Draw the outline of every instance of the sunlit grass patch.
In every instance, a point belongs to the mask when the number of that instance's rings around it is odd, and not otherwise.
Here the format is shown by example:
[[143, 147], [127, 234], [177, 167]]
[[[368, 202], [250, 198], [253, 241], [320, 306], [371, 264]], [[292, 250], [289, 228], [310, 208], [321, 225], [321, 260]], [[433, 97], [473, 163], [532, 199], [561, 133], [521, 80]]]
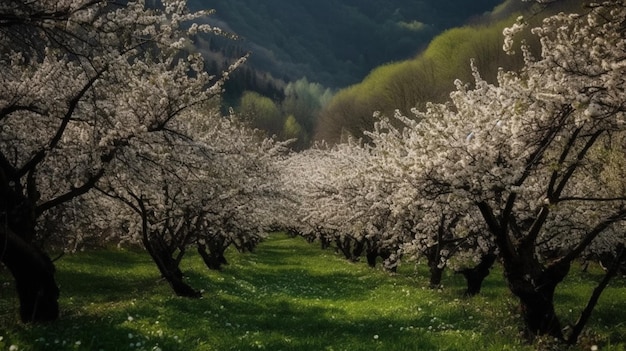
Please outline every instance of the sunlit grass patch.
[[[61, 303], [62, 315], [58, 322], [39, 326], [27, 326], [17, 323], [17, 308], [13, 299], [12, 284], [6, 272], [0, 273], [0, 280], [3, 284], [0, 297], [0, 351], [14, 345], [21, 350], [339, 350], [534, 350], [533, 346], [524, 344], [518, 336], [521, 326], [516, 301], [505, 288], [499, 267], [489, 276], [482, 294], [472, 299], [462, 298], [463, 277], [449, 273], [444, 280], [444, 289], [427, 290], [428, 278], [421, 267], [415, 275], [413, 267], [405, 266], [395, 275], [367, 267], [364, 263], [349, 263], [330, 250], [322, 251], [300, 239], [293, 239], [283, 235], [274, 235], [251, 254], [229, 253], [229, 263], [222, 272], [208, 271], [199, 257], [191, 255], [183, 261], [182, 267], [192, 286], [204, 290], [204, 298], [197, 300], [174, 297], [148, 256], [144, 252], [111, 250], [83, 253], [64, 257], [57, 262], [58, 278], [62, 291]], [[624, 350], [626, 330], [621, 311], [625, 310], [626, 293], [623, 280], [616, 280], [606, 292], [594, 314], [588, 340], [592, 342], [600, 341], [603, 350]], [[557, 294], [558, 311], [569, 320], [576, 318], [594, 286], [587, 281], [601, 279], [601, 272], [593, 268], [588, 274], [575, 270]]]

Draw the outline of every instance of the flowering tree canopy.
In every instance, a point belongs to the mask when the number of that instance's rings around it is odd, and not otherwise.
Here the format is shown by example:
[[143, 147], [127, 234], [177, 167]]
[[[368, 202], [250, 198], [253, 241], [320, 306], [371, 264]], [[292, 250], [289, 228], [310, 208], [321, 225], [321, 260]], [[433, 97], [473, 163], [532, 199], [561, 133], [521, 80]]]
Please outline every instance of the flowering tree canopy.
[[[573, 260], [585, 255], [606, 253], [619, 258], [619, 248], [626, 242], [622, 223], [626, 217], [626, 193], [622, 182], [626, 102], [625, 72], [626, 32], [626, 8], [620, 0], [588, 5], [583, 15], [559, 14], [545, 19], [541, 27], [532, 30], [541, 43], [540, 57], [534, 57], [527, 45], [520, 46], [525, 62], [524, 68], [516, 72], [499, 71], [496, 84], [489, 84], [473, 68], [474, 82], [468, 85], [458, 81], [449, 103], [428, 105], [425, 111], [414, 110], [410, 118], [399, 114], [390, 119], [382, 117], [370, 134], [371, 146], [341, 146], [327, 151], [315, 150], [300, 155], [301, 161], [294, 160], [307, 176], [298, 187], [307, 189], [302, 196], [304, 213], [301, 223], [308, 223], [309, 232], [324, 230], [339, 236], [364, 237], [379, 230], [386, 233], [381, 236], [398, 238], [400, 252], [434, 257], [434, 265], [443, 267], [455, 253], [481, 262], [483, 255], [499, 254], [510, 290], [520, 299], [528, 336], [545, 334], [565, 339], [553, 305], [554, 290], [566, 275]], [[511, 53], [515, 36], [525, 25], [522, 18], [505, 32], [504, 49]], [[567, 339], [575, 342], [593, 304], [591, 302]]]
[[34, 246], [37, 220], [42, 214], [87, 192], [102, 178], [113, 159], [136, 139], [147, 133], [167, 132], [172, 121], [185, 110], [206, 101], [220, 92], [223, 79], [209, 76], [203, 69], [202, 57], [187, 50], [194, 35], [200, 32], [223, 34], [220, 30], [207, 25], [195, 25], [190, 22], [211, 13], [207, 11], [192, 13], [187, 12], [185, 1], [163, 1], [149, 5], [143, 1], [117, 2], [102, 0], [29, 1], [9, 0], [0, 4], [0, 53], [2, 85], [0, 92], [0, 215], [7, 226], [0, 231], [2, 251], [12, 251], [14, 255], [4, 255], [1, 260], [12, 272], [16, 279], [22, 307], [21, 316], [24, 321], [54, 320], [58, 313], [56, 299], [58, 292], [53, 276], [53, 266], [48, 257]]
[[[475, 69], [473, 87], [457, 81], [457, 91], [451, 94], [452, 104], [430, 105], [426, 111], [416, 111], [413, 119], [398, 116], [405, 126], [400, 139], [411, 145], [405, 153], [424, 190], [431, 196], [447, 196], [449, 202], [466, 203], [478, 210], [488, 230], [487, 234], [497, 245], [511, 291], [521, 299], [526, 326], [530, 334], [548, 334], [562, 338], [561, 328], [553, 308], [553, 293], [557, 285], [566, 275], [573, 260], [591, 248], [615, 252], [617, 243], [624, 243], [624, 232], [616, 228], [626, 217], [624, 188], [610, 183], [611, 175], [624, 172], [617, 165], [604, 162], [615, 150], [623, 150], [625, 99], [624, 23], [626, 10], [621, 2], [607, 2], [602, 5], [593, 5], [585, 15], [560, 14], [546, 19], [541, 27], [532, 31], [539, 36], [542, 46], [541, 57], [535, 58], [523, 47], [526, 65], [520, 72], [500, 72], [496, 85], [486, 83]], [[505, 49], [509, 49], [512, 35], [524, 25], [520, 22], [506, 31]]]

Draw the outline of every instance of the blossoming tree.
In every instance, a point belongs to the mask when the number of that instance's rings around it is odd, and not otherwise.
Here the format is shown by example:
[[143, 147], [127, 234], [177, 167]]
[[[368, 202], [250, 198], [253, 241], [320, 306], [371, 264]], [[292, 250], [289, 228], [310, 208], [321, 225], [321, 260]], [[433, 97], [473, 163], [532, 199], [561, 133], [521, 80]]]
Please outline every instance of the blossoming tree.
[[[588, 249], [600, 249], [601, 243], [624, 244], [624, 232], [617, 228], [626, 217], [626, 195], [622, 188], [611, 186], [601, 174], [616, 171], [603, 162], [604, 151], [623, 147], [619, 137], [624, 131], [626, 50], [625, 30], [626, 8], [619, 0], [591, 6], [584, 15], [560, 14], [546, 19], [542, 26], [532, 31], [541, 38], [541, 57], [535, 58], [524, 47], [525, 67], [519, 72], [499, 72], [497, 85], [487, 84], [475, 70], [475, 83], [471, 87], [458, 82], [450, 105], [429, 105], [425, 112], [415, 111], [417, 123], [401, 118], [405, 123], [404, 135], [415, 140], [412, 160], [425, 176], [424, 187], [433, 194], [450, 194], [455, 198], [471, 202], [480, 213], [490, 236], [497, 245], [509, 288], [520, 301], [528, 336], [545, 334], [574, 343], [586, 319], [587, 308], [569, 336], [564, 336], [554, 305], [554, 290], [568, 273], [571, 263]], [[511, 49], [511, 36], [524, 25], [520, 22], [506, 31], [505, 49]], [[601, 248], [616, 252], [617, 246]]]
[[[214, 109], [206, 111], [189, 110], [170, 123], [168, 132], [145, 134], [132, 140], [127, 148], [117, 154], [107, 173], [96, 186], [100, 193], [128, 205], [127, 209], [109, 209], [115, 213], [114, 221], [131, 224], [120, 234], [141, 243], [152, 257], [162, 275], [179, 296], [199, 297], [200, 293], [185, 282], [179, 265], [188, 247], [195, 246], [209, 268], [218, 270], [225, 261], [224, 252], [231, 244], [241, 251], [252, 250], [272, 224], [272, 203], [276, 197], [274, 158], [282, 153], [283, 144], [261, 139], [251, 130], [231, 119], [222, 117]], [[103, 207], [101, 198], [93, 198], [91, 206]]]
[[198, 31], [221, 34], [220, 30], [207, 25], [195, 25], [190, 22], [211, 12], [188, 13], [185, 1], [165, 0], [148, 6], [144, 1], [117, 2], [102, 0], [25, 1], [10, 0], [0, 3], [0, 73], [3, 83], [0, 88], [0, 217], [3, 224], [0, 228], [0, 258], [14, 276], [20, 301], [20, 316], [24, 322], [54, 320], [58, 315], [58, 289], [54, 280], [54, 266], [46, 254], [38, 248], [36, 230], [38, 218], [48, 211], [88, 192], [103, 176], [112, 160], [136, 138], [146, 133], [167, 132], [169, 124], [183, 111], [209, 99], [220, 91], [222, 79], [208, 76], [203, 70], [201, 56], [184, 51]]

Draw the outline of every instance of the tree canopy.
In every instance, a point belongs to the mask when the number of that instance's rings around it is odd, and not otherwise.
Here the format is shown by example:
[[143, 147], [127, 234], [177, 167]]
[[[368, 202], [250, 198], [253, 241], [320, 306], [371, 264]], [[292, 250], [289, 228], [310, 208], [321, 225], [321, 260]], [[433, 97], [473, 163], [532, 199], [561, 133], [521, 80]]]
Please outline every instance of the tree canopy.
[[[292, 184], [301, 201], [296, 204], [301, 218], [289, 224], [294, 232], [326, 242], [333, 242], [350, 260], [365, 255], [381, 255], [388, 266], [396, 265], [400, 259], [426, 259], [431, 269], [431, 283], [437, 283], [438, 270], [449, 264], [481, 264], [496, 251], [503, 266], [505, 279], [511, 291], [519, 300], [527, 338], [544, 335], [575, 344], [599, 295], [616, 270], [610, 269], [569, 333], [565, 335], [554, 305], [554, 291], [567, 275], [574, 260], [589, 255], [608, 253], [618, 263], [624, 259], [626, 199], [622, 186], [611, 181], [612, 175], [624, 173], [620, 163], [607, 162], [618, 153], [623, 161], [625, 115], [624, 58], [625, 47], [624, 28], [626, 8], [621, 1], [589, 5], [582, 14], [558, 14], [547, 18], [531, 32], [538, 37], [542, 50], [533, 50], [526, 44], [517, 49], [525, 64], [518, 70], [499, 69], [495, 82], [486, 81], [475, 63], [471, 64], [472, 84], [457, 79], [449, 103], [428, 103], [422, 108], [413, 108], [409, 117], [399, 110], [392, 117], [380, 114], [366, 145], [347, 138], [348, 143], [314, 149], [293, 158], [291, 167], [309, 176], [299, 179], [288, 173], [284, 182]], [[527, 25], [521, 17], [504, 31], [504, 50], [512, 54], [514, 39]]]

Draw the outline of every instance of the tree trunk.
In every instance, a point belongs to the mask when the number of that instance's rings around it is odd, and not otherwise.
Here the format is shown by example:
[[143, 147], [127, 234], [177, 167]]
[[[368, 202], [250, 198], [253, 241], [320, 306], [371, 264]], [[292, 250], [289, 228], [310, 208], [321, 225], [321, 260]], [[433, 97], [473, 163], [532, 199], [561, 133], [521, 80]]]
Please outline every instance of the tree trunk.
[[6, 227], [0, 225], [0, 260], [11, 272], [15, 280], [20, 306], [20, 317], [23, 323], [35, 323], [52, 321], [58, 319], [59, 313], [58, 299], [59, 295], [59, 290], [54, 277], [55, 268], [49, 257], [43, 252], [18, 236]]
[[353, 257], [351, 249], [352, 245], [352, 239], [347, 237], [342, 239], [340, 238], [336, 238], [335, 242], [339, 251], [343, 254], [346, 259], [352, 262], [356, 262], [355, 258]]
[[209, 269], [214, 270], [221, 270], [223, 264], [227, 264], [226, 258], [224, 256], [223, 252], [210, 252], [207, 250], [207, 246], [202, 244], [198, 243], [197, 248], [198, 253], [200, 254], [205, 264]]
[[164, 249], [157, 243], [145, 239], [143, 242], [146, 249], [156, 264], [162, 276], [169, 284], [177, 296], [193, 298], [200, 298], [202, 294], [184, 282], [182, 272], [179, 267], [178, 262], [172, 257], [171, 253]]
[[441, 265], [441, 247], [439, 242], [437, 244], [427, 248], [426, 251], [426, 256], [428, 261], [428, 265], [430, 273], [429, 287], [432, 289], [440, 288], [444, 270], [446, 265]]
[[367, 250], [366, 255], [368, 266], [372, 268], [375, 268], [378, 255], [378, 250], [374, 248], [371, 248]]
[[436, 263], [434, 264], [430, 264], [429, 262], [430, 274], [429, 287], [432, 289], [436, 289], [440, 287], [441, 287], [441, 283], [443, 275], [444, 269], [444, 267], [439, 267]]
[[490, 253], [481, 257], [481, 261], [474, 267], [461, 270], [456, 272], [457, 273], [462, 274], [465, 278], [467, 283], [467, 287], [464, 293], [464, 296], [469, 297], [479, 294], [484, 280], [489, 274], [491, 268], [496, 261], [497, 255]]
[[352, 251], [352, 260], [354, 261], [358, 261], [363, 252], [365, 248], [365, 244], [366, 240], [364, 239], [360, 239], [362, 240], [354, 240], [356, 241], [354, 247]]
[[581, 314], [580, 318], [574, 326], [571, 334], [567, 341], [571, 345], [575, 345], [584, 327], [590, 318], [593, 310], [595, 307], [603, 291], [608, 286], [609, 282], [617, 273], [622, 263], [626, 261], [626, 251], [623, 244], [620, 244], [618, 248], [618, 254], [611, 266], [608, 269], [603, 279], [594, 290], [587, 305]]
[[570, 266], [568, 263], [541, 269], [540, 271], [533, 269], [517, 269], [520, 267], [529, 267], [529, 265], [537, 265], [538, 268], [538, 262], [534, 261], [527, 265], [522, 262], [518, 263], [518, 267], [514, 269], [505, 267], [505, 274], [510, 290], [520, 299], [521, 311], [525, 325], [526, 331], [526, 336], [531, 340], [538, 335], [548, 335], [563, 341], [563, 335], [560, 322], [556, 314], [554, 307], [554, 294], [556, 287], [568, 273]]
[[557, 284], [550, 284], [550, 286], [545, 286], [537, 291], [526, 291], [520, 294], [516, 294], [520, 298], [521, 310], [526, 329], [526, 334], [529, 339], [533, 339], [536, 335], [548, 335], [556, 338], [562, 341], [563, 337], [560, 323], [555, 311], [553, 301], [554, 290]]

